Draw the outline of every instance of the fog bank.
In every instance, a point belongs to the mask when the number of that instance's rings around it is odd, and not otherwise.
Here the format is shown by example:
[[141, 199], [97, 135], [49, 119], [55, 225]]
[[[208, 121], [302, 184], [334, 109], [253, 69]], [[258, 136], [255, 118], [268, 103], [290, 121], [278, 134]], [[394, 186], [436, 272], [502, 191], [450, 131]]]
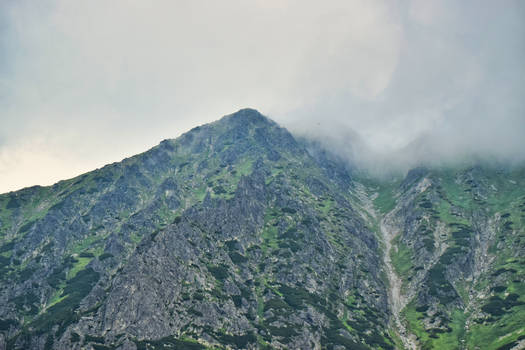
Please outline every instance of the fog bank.
[[336, 0], [327, 2], [289, 0], [219, 1], [110, 1], [21, 0], [0, 2], [0, 193], [35, 184], [47, 185], [140, 152], [167, 138], [172, 138], [189, 129], [245, 107], [255, 108], [296, 133], [324, 140], [336, 151], [365, 168], [408, 167], [421, 162], [450, 162], [475, 156], [522, 162], [525, 148], [525, 4], [520, 1], [444, 1]]

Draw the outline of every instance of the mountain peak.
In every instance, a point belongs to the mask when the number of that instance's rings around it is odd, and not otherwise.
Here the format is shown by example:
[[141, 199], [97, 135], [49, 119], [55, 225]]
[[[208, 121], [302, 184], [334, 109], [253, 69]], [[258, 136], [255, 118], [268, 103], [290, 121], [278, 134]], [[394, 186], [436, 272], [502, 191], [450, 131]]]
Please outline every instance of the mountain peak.
[[239, 123], [256, 124], [261, 124], [268, 123], [273, 125], [277, 124], [274, 121], [260, 113], [258, 110], [250, 108], [243, 108], [236, 112], [225, 116], [220, 120], [227, 120]]
[[525, 170], [501, 172], [484, 168], [452, 169], [416, 168], [403, 179], [374, 178], [355, 172], [322, 147], [322, 142], [296, 141], [292, 134], [254, 109], [242, 109], [215, 122], [199, 126], [142, 154], [49, 187], [36, 187], [0, 196], [0, 349], [100, 349], [205, 348], [252, 349], [264, 348], [383, 349], [438, 349], [465, 341], [465, 348], [514, 348], [522, 342], [523, 296], [523, 253], [525, 209]]

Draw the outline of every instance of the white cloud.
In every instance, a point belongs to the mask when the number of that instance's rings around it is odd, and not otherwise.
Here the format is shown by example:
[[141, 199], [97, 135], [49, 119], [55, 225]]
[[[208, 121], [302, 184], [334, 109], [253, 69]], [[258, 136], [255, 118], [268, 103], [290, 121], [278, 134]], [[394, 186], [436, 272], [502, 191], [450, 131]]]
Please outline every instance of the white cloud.
[[[220, 1], [84, 1], [46, 0], [35, 2], [23, 0], [0, 3], [0, 50], [5, 53], [0, 59], [0, 152], [14, 160], [0, 163], [0, 191], [37, 183], [47, 184], [58, 178], [142, 151], [164, 138], [174, 137], [193, 126], [210, 121], [243, 107], [254, 107], [294, 129], [307, 128], [315, 129], [318, 122], [355, 129], [376, 151], [404, 147], [424, 132], [447, 125], [467, 126], [474, 113], [480, 114], [481, 133], [499, 128], [497, 120], [514, 124], [511, 130], [523, 130], [523, 103], [516, 97], [523, 94], [524, 26], [522, 22], [523, 6], [511, 1], [501, 4], [490, 2], [419, 1], [403, 2], [380, 0], [329, 1]], [[25, 177], [33, 151], [21, 152], [19, 139], [31, 144], [39, 139], [39, 159], [48, 159], [47, 171], [55, 177]], [[499, 148], [504, 154], [516, 148], [514, 140]], [[73, 165], [65, 159], [80, 159], [88, 154], [91, 160]], [[468, 141], [468, 148], [477, 147], [477, 141]], [[476, 139], [467, 132], [467, 140]], [[336, 131], [326, 127], [327, 133]]]

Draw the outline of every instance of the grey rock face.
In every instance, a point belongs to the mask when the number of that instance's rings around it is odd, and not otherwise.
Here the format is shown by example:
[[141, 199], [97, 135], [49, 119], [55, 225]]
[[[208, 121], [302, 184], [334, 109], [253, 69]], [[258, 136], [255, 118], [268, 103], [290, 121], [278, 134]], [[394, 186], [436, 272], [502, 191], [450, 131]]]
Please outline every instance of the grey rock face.
[[[482, 306], [483, 298], [474, 287], [495, 270], [491, 250], [507, 217], [484, 210], [483, 204], [467, 209], [455, 191], [457, 186], [470, 185], [473, 201], [489, 201], [495, 194], [483, 168], [461, 172], [451, 180], [424, 168], [412, 170], [403, 180], [391, 186], [384, 201], [393, 203], [389, 210], [380, 210], [374, 191], [386, 184], [354, 175], [352, 169], [314, 143], [296, 141], [290, 133], [256, 111], [247, 109], [194, 129], [175, 140], [165, 140], [147, 152], [49, 187], [36, 187], [0, 196], [0, 345], [10, 349], [94, 349], [212, 348], [391, 349], [402, 346], [394, 318], [404, 321], [405, 313], [427, 306], [428, 315], [420, 319], [429, 334], [443, 334], [450, 326], [454, 310], [475, 310], [474, 305]], [[384, 254], [391, 254], [392, 272], [398, 274], [403, 307], [393, 316], [391, 286], [384, 267]], [[390, 243], [394, 250], [385, 252], [379, 224], [386, 220], [397, 233]], [[486, 287], [508, 282], [512, 272], [501, 272]], [[434, 345], [417, 334], [417, 346]], [[483, 316], [483, 312], [472, 312], [472, 320]], [[465, 299], [464, 281], [471, 283]], [[414, 332], [415, 325], [407, 324], [407, 333]]]

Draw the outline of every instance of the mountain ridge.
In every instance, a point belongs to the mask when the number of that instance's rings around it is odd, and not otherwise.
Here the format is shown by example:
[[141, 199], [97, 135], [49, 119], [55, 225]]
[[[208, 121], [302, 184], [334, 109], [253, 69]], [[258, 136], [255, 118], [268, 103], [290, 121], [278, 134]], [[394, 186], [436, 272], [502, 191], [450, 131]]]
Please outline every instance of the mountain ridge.
[[[523, 314], [523, 226], [525, 202], [523, 169], [501, 170], [482, 167], [451, 170], [420, 168], [411, 171], [401, 180], [384, 181], [364, 176], [317, 144], [298, 140], [285, 129], [253, 109], [243, 109], [217, 121], [193, 129], [175, 139], [169, 139], [143, 153], [48, 187], [33, 187], [0, 195], [0, 344], [7, 348], [63, 349], [246, 348], [321, 348], [334, 349], [453, 348], [462, 341], [468, 349], [488, 343], [493, 349], [509, 345], [521, 347], [524, 331], [517, 326]], [[394, 282], [399, 285], [397, 293], [391, 293]], [[406, 297], [400, 308], [391, 306]]]

